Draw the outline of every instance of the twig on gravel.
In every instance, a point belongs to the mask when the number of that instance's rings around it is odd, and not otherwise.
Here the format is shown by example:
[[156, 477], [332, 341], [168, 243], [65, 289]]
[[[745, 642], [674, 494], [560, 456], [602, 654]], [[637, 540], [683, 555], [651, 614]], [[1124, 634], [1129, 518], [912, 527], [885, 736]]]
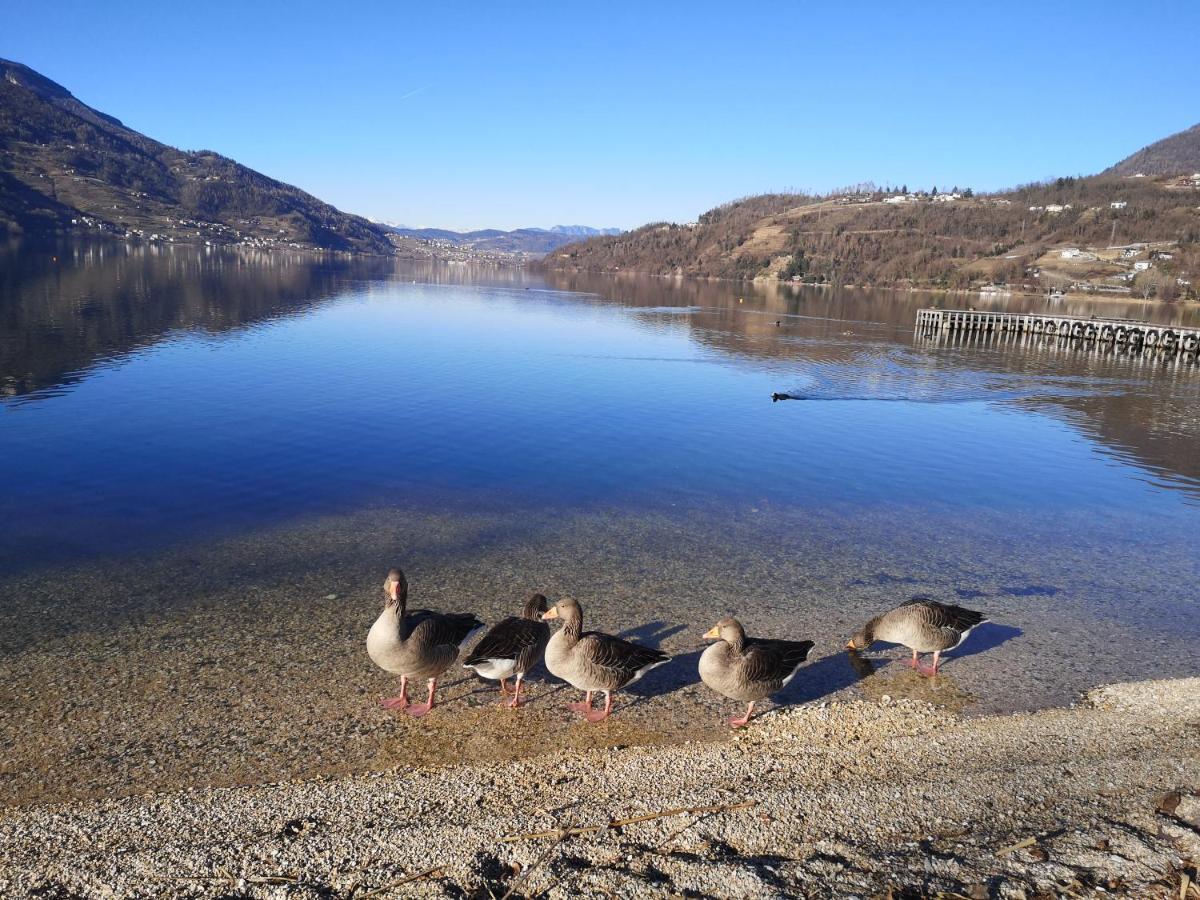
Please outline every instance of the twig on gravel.
[[1008, 855], [1021, 849], [1035, 845], [1039, 839], [1035, 836], [1031, 836], [1011, 845], [1007, 846], [996, 851], [996, 856], [1003, 856]]
[[633, 824], [679, 815], [723, 812], [747, 808], [755, 805], [757, 801], [746, 801], [741, 803], [685, 808], [675, 808], [619, 820], [612, 820], [601, 824], [508, 836], [501, 839], [502, 842], [508, 843], [526, 840], [567, 837], [582, 834], [592, 833], [624, 827]]
[[499, 900], [506, 900], [513, 895], [517, 887], [522, 883], [550, 857], [569, 835], [570, 829], [561, 829], [557, 840], [532, 864], [521, 872], [519, 876], [510, 884], [507, 890]]
[[376, 896], [384, 892], [407, 883], [422, 879], [442, 870], [443, 866], [437, 866], [418, 873], [398, 879], [380, 886], [360, 895], [360, 900], [366, 900], [371, 897]]

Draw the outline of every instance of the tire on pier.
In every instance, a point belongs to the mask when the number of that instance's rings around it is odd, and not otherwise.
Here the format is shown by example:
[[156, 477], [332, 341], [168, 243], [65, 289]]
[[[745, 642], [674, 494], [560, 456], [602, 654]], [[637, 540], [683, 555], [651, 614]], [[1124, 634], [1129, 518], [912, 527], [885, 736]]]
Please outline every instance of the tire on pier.
[[1032, 324], [1031, 329], [1034, 333], [1042, 334], [1046, 327], [1044, 322], [1040, 319], [1035, 319]]
[[1050, 321], [1046, 323], [1045, 329], [1045, 333], [1052, 335], [1056, 335], [1058, 332], [1058, 322]]
[[1154, 347], [1158, 345], [1159, 341], [1159, 335], [1157, 331], [1149, 330], [1144, 334], [1144, 341], [1147, 347]]
[[1118, 326], [1115, 330], [1113, 337], [1116, 343], [1124, 343], [1129, 337], [1126, 329], [1122, 326]]
[[1200, 346], [1200, 337], [1194, 334], [1189, 334], [1182, 340], [1181, 344], [1184, 350], [1188, 352], [1196, 351]]
[[1114, 329], [1110, 326], [1106, 325], [1101, 330], [1099, 336], [1100, 341], [1110, 342], [1114, 340]]
[[1084, 336], [1084, 326], [1080, 323], [1075, 323], [1071, 329], [1071, 336], [1077, 338]]
[[1097, 328], [1093, 325], [1088, 325], [1084, 330], [1084, 336], [1087, 340], [1092, 341], [1096, 340], [1098, 336]]
[[1164, 330], [1159, 337], [1159, 345], [1165, 349], [1173, 349], [1176, 344], [1176, 334], [1170, 330]]

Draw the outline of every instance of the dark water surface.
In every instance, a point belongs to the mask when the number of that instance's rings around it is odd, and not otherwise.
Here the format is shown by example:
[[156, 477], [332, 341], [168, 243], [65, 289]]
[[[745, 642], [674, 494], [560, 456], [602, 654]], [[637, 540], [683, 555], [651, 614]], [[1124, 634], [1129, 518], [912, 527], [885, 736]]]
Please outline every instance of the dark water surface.
[[[915, 311], [923, 305], [999, 305], [1000, 301], [872, 292], [558, 275], [347, 259], [114, 246], [0, 254], [0, 648], [27, 667], [10, 675], [51, 688], [50, 655], [70, 653], [96, 660], [98, 634], [118, 661], [157, 627], [221, 636], [209, 613], [248, 615], [248, 601], [278, 617], [298, 583], [308, 603], [334, 590], [348, 607], [307, 617], [337, 631], [338, 680], [381, 688], [360, 649], [383, 571], [398, 558], [416, 570], [430, 600], [499, 616], [532, 587], [576, 593], [594, 612], [591, 621], [691, 654], [714, 615], [734, 609], [757, 631], [818, 639], [819, 653], [836, 654], [850, 628], [871, 612], [921, 592], [981, 607], [996, 621], [961, 654], [953, 705], [995, 710], [1065, 701], [1103, 679], [1194, 673], [1200, 590], [1200, 366], [1181, 359], [1080, 351], [1055, 341], [958, 343], [914, 338]], [[1071, 301], [1060, 310], [1198, 323], [1195, 309]], [[852, 686], [858, 677], [842, 653], [818, 661], [803, 700]], [[287, 669], [302, 684], [308, 663], [296, 658]], [[805, 398], [773, 404], [773, 391]]]

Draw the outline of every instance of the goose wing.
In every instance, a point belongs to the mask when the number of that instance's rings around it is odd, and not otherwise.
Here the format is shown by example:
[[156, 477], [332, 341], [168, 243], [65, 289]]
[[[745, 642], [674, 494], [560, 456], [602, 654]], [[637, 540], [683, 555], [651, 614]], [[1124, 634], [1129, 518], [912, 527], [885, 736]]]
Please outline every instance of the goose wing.
[[588, 632], [582, 635], [576, 647], [592, 665], [610, 672], [619, 677], [626, 679], [638, 677], [646, 671], [669, 660], [669, 656], [659, 650], [642, 646], [613, 636], [597, 632]]
[[479, 642], [463, 664], [467, 666], [476, 665], [492, 659], [516, 660], [525, 652], [534, 650], [548, 638], [549, 626], [545, 623], [518, 617], [507, 617], [495, 625]]
[[483, 627], [484, 623], [473, 614], [467, 613], [444, 613], [421, 609], [408, 613], [411, 639], [415, 638], [421, 645], [432, 647], [443, 645], [460, 646], [472, 632]]
[[924, 598], [915, 598], [902, 604], [899, 608], [912, 607], [922, 624], [932, 628], [951, 629], [960, 632], [968, 631], [986, 620], [985, 614], [952, 604], [947, 604]]
[[747, 639], [743, 654], [743, 671], [747, 681], [762, 683], [786, 683], [805, 660], [814, 645], [812, 641], [796, 641], [761, 639]]

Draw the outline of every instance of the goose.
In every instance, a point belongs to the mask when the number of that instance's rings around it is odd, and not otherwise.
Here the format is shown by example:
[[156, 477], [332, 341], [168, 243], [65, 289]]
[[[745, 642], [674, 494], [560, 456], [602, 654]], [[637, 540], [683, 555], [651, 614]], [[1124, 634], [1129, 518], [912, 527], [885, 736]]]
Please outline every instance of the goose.
[[510, 616], [494, 625], [475, 647], [463, 664], [484, 678], [499, 679], [501, 694], [508, 695], [506, 678], [516, 675], [512, 700], [507, 702], [508, 708], [517, 708], [520, 704], [520, 691], [523, 678], [541, 659], [550, 635], [550, 626], [539, 618], [549, 607], [547, 597], [535, 592], [526, 603], [521, 617]]
[[749, 703], [745, 715], [740, 718], [731, 718], [727, 721], [734, 729], [746, 726], [753, 713], [755, 703], [777, 691], [790, 682], [814, 645], [812, 641], [797, 641], [748, 638], [741, 623], [736, 618], [724, 617], [702, 637], [718, 640], [702, 653], [699, 663], [700, 678], [709, 688], [731, 699]]
[[[873, 618], [848, 642], [847, 647], [853, 650], [866, 649], [876, 641], [883, 641], [902, 644], [912, 650], [912, 659], [906, 663], [922, 675], [937, 675], [941, 653], [958, 647], [976, 626], [989, 620], [981, 613], [918, 596], [883, 614]], [[919, 654], [933, 652], [932, 667], [921, 665]]]
[[[541, 616], [543, 620], [562, 619], [563, 625], [550, 639], [545, 651], [545, 664], [551, 673], [586, 694], [583, 702], [569, 704], [569, 708], [584, 715], [589, 722], [604, 721], [612, 710], [612, 693], [640, 679], [646, 672], [669, 661], [670, 657], [658, 650], [644, 647], [604, 633], [582, 631], [582, 608], [575, 599], [563, 598]], [[604, 692], [605, 702], [602, 710], [592, 710], [592, 694], [598, 691]]]
[[[406, 604], [408, 590], [407, 579], [400, 568], [391, 568], [384, 583], [385, 599], [384, 608], [367, 635], [367, 650], [371, 659], [385, 671], [400, 675], [401, 684], [399, 696], [380, 701], [384, 709], [400, 709], [415, 717], [425, 716], [434, 706], [437, 677], [455, 662], [461, 647], [485, 624], [470, 613], [442, 613], [425, 610], [407, 611]], [[410, 679], [425, 678], [428, 683], [427, 703], [410, 705], [407, 693], [407, 684]]]

